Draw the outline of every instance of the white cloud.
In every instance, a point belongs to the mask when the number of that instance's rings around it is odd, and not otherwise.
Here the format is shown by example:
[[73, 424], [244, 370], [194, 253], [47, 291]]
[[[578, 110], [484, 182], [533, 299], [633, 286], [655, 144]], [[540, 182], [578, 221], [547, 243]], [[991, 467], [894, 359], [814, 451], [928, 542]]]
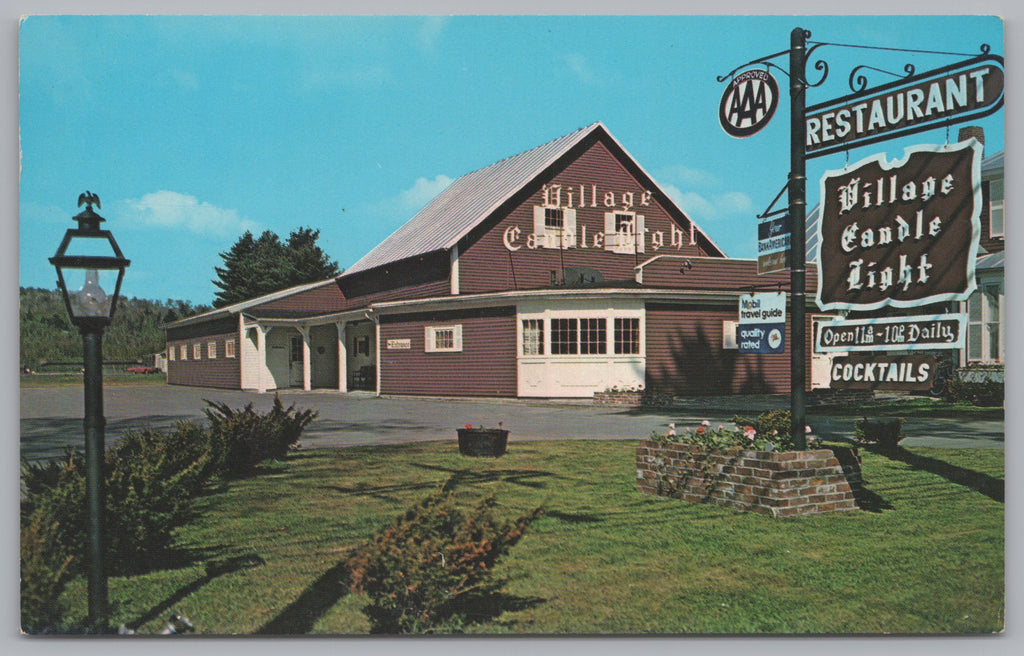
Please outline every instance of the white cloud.
[[398, 197], [398, 201], [403, 208], [414, 212], [419, 210], [451, 184], [454, 180], [443, 174], [439, 174], [431, 180], [422, 177], [418, 178], [412, 187], [401, 192]]
[[126, 202], [132, 217], [139, 224], [153, 227], [182, 228], [196, 234], [225, 236], [257, 228], [257, 224], [240, 216], [236, 210], [220, 208], [207, 202], [200, 201], [194, 196], [171, 191], [162, 190], [147, 194], [138, 199], [130, 199]]
[[656, 177], [667, 182], [690, 187], [697, 187], [714, 188], [720, 186], [720, 181], [716, 176], [704, 170], [691, 168], [680, 164], [664, 168], [657, 172]]
[[594, 78], [593, 74], [584, 56], [577, 53], [571, 53], [564, 56], [564, 59], [570, 70], [573, 73], [582, 81], [586, 83], [591, 82]]
[[740, 192], [728, 192], [707, 197], [695, 192], [683, 192], [673, 185], [663, 185], [662, 187], [666, 194], [682, 208], [686, 214], [699, 224], [704, 221], [718, 221], [733, 218], [754, 218], [756, 210], [752, 201], [747, 195]]

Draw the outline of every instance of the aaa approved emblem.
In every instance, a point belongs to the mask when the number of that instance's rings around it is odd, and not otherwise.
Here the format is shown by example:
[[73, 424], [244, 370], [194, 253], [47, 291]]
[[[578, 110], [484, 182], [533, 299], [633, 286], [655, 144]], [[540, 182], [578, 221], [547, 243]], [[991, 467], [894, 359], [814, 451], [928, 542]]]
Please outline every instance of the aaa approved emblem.
[[720, 122], [725, 132], [734, 137], [747, 137], [756, 133], [765, 127], [775, 113], [779, 98], [779, 89], [776, 79], [766, 70], [748, 70], [739, 74], [731, 80], [724, 93], [720, 102], [719, 113]]

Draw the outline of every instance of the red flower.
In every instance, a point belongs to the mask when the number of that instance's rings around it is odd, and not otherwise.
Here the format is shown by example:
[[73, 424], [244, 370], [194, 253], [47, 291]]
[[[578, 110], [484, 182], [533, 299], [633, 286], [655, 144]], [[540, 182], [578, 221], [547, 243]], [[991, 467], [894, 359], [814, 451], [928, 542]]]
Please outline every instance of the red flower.
[[472, 426], [470, 423], [466, 423], [465, 425], [465, 429], [470, 430], [472, 430], [473, 427]]

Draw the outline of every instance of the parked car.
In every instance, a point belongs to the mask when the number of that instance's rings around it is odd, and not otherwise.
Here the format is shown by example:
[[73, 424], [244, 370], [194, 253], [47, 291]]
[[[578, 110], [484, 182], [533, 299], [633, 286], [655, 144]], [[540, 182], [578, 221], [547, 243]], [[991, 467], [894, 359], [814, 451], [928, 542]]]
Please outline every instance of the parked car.
[[161, 372], [158, 368], [150, 366], [134, 366], [126, 369], [126, 373], [141, 374], [153, 374]]

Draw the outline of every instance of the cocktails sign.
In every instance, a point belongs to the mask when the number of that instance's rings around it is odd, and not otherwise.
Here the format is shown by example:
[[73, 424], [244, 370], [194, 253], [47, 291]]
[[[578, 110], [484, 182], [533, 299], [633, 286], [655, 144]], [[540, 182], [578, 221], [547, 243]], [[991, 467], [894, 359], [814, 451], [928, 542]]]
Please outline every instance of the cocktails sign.
[[883, 155], [872, 156], [846, 169], [826, 172], [821, 181], [822, 212], [817, 224], [819, 249], [817, 303], [822, 310], [869, 310], [885, 306], [917, 307], [936, 302], [965, 300], [975, 288], [975, 264], [981, 231], [980, 218], [982, 204], [980, 175], [982, 146], [972, 139], [949, 146], [919, 146], [908, 149], [905, 159], [890, 166]]

